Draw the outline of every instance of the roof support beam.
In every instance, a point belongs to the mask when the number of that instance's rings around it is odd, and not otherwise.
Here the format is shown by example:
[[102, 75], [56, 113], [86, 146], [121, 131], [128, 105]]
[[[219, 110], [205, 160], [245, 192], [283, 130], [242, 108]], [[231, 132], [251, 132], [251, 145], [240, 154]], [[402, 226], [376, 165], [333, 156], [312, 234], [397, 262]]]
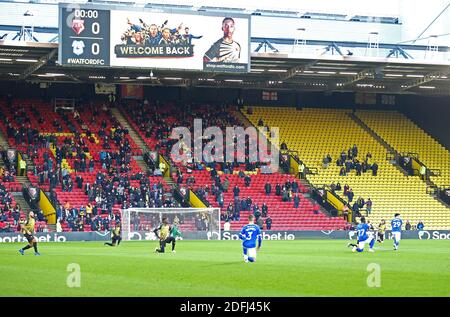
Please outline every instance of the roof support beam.
[[37, 70], [41, 68], [43, 66], [56, 54], [58, 50], [57, 49], [53, 49], [47, 54], [39, 59], [38, 62], [35, 63], [31, 65], [19, 76], [19, 80], [21, 80], [25, 79]]
[[403, 85], [404, 87], [401, 88], [400, 91], [405, 91], [409, 89], [437, 79], [442, 76], [446, 76], [448, 74], [445, 72], [434, 72], [426, 75], [422, 78], [417, 79]]
[[341, 82], [341, 83], [340, 87], [344, 87], [355, 83], [359, 81], [369, 77], [372, 78], [375, 76], [375, 69], [364, 69], [354, 76], [348, 80]]
[[293, 77], [298, 73], [302, 71], [307, 70], [318, 62], [318, 60], [313, 60], [304, 65], [302, 65], [296, 66], [288, 70], [286, 73], [282, 74], [279, 75], [279, 80], [285, 80], [289, 79]]

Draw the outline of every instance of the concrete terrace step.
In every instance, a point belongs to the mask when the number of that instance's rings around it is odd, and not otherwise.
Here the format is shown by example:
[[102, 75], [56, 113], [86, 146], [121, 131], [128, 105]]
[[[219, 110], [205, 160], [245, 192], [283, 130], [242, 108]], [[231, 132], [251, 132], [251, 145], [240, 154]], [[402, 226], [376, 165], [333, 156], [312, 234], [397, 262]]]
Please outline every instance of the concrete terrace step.
[[29, 205], [24, 198], [22, 193], [17, 193], [13, 192], [12, 194], [16, 203], [20, 205], [21, 208], [27, 215], [32, 209]]

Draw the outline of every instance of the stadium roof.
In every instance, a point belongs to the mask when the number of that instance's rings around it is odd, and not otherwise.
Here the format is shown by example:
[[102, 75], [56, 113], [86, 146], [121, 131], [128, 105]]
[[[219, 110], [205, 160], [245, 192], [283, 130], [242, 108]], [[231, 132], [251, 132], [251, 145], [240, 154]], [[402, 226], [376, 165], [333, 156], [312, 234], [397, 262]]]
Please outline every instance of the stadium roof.
[[312, 91], [358, 91], [388, 93], [405, 93], [450, 95], [450, 62], [422, 61], [393, 58], [343, 56], [338, 55], [316, 56], [318, 57], [275, 53], [251, 53], [251, 72], [242, 74], [216, 73], [162, 69], [116, 68], [93, 68], [63, 67], [57, 64], [58, 56], [58, 43], [41, 43], [0, 41], [0, 80], [43, 82], [60, 82], [87, 83], [104, 82], [108, 83], [176, 86], [223, 87], [249, 89], [266, 89]]

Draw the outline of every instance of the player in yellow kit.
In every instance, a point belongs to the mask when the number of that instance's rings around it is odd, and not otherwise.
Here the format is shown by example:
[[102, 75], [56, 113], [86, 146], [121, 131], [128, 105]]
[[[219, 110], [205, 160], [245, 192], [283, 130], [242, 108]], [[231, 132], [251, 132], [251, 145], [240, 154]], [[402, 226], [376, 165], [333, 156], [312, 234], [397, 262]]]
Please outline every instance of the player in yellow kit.
[[28, 242], [28, 245], [19, 250], [19, 252], [23, 255], [24, 255], [24, 251], [30, 248], [34, 247], [35, 255], [39, 256], [41, 254], [38, 252], [37, 245], [37, 241], [35, 237], [33, 236], [35, 232], [35, 221], [34, 217], [35, 217], [33, 212], [29, 212], [28, 218], [26, 222], [21, 222], [20, 225], [20, 230], [23, 235], [24, 233], [24, 235]]
[[162, 224], [153, 231], [155, 234], [159, 239], [160, 245], [160, 249], [156, 248], [155, 251], [157, 253], [164, 253], [165, 251], [165, 245], [168, 243], [172, 243], [172, 253], [176, 253], [175, 249], [176, 239], [171, 234], [173, 230], [173, 229], [172, 225], [171, 227], [167, 218], [163, 218], [162, 220]]
[[104, 245], [115, 246], [116, 244], [119, 245], [122, 239], [121, 234], [121, 225], [118, 221], [115, 227], [112, 231], [112, 242], [110, 243], [104, 243]]

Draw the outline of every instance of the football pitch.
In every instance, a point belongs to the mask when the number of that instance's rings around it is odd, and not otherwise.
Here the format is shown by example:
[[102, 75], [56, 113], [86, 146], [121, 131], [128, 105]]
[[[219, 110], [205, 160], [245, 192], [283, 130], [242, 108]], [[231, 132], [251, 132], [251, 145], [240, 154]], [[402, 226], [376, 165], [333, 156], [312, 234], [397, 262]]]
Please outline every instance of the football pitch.
[[25, 244], [9, 243], [0, 244], [0, 296], [107, 296], [132, 296], [187, 297], [210, 296], [229, 297], [244, 296], [248, 297], [339, 296], [450, 296], [450, 240], [402, 240], [398, 251], [392, 251], [392, 241], [388, 240], [383, 245], [376, 243], [375, 253], [353, 253], [346, 246], [349, 240], [299, 240], [295, 241], [264, 241], [256, 263], [243, 263], [240, 241], [178, 241], [175, 253], [155, 254], [156, 241], [124, 242], [118, 247], [109, 247], [97, 242], [39, 243], [41, 256], [35, 256], [31, 248], [22, 257], [17, 250]]

